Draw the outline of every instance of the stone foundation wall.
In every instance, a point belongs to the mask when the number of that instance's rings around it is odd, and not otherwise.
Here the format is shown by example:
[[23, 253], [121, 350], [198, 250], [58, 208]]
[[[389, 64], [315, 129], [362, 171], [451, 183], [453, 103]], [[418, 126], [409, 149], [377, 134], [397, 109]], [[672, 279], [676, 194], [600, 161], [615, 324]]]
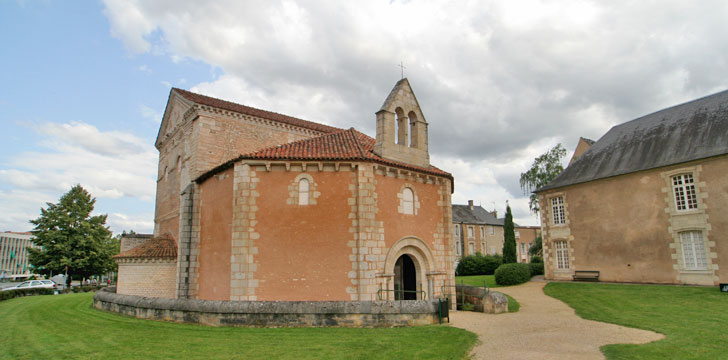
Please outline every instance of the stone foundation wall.
[[410, 301], [354, 301], [350, 302], [338, 301], [309, 302], [303, 301], [224, 301], [153, 298], [118, 294], [114, 292], [114, 288], [106, 288], [94, 295], [94, 308], [139, 318], [216, 326], [304, 327], [384, 327], [424, 325], [438, 323], [437, 303], [422, 300]]

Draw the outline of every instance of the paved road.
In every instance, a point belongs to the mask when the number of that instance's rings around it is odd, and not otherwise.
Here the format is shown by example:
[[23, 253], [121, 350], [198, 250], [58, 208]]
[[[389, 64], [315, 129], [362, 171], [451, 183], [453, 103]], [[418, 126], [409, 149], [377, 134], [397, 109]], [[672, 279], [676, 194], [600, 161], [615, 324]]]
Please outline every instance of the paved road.
[[462, 311], [451, 313], [451, 325], [476, 333], [481, 341], [473, 350], [474, 359], [605, 359], [599, 349], [602, 345], [620, 343], [641, 344], [663, 339], [663, 335], [654, 332], [624, 327], [616, 325], [582, 319], [565, 303], [545, 295], [542, 291], [547, 282], [539, 281], [532, 281], [522, 285], [493, 289], [507, 294], [518, 300], [521, 306], [519, 312], [495, 315]]

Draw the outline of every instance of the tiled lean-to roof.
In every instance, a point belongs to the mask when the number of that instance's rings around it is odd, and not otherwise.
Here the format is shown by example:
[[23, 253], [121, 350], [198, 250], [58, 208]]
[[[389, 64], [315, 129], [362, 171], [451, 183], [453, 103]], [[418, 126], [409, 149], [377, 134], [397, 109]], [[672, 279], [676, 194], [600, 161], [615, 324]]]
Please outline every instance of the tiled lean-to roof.
[[296, 126], [325, 133], [329, 133], [343, 130], [338, 128], [301, 119], [277, 113], [259, 109], [227, 101], [195, 93], [185, 90], [177, 88], [171, 89], [176, 92], [186, 99], [198, 104], [236, 112], [278, 122]]
[[250, 153], [241, 155], [217, 167], [198, 177], [197, 182], [202, 182], [211, 176], [232, 166], [235, 162], [246, 159], [274, 160], [325, 161], [372, 161], [383, 164], [417, 171], [438, 176], [444, 176], [452, 179], [452, 175], [433, 166], [427, 168], [384, 159], [373, 152], [375, 143], [374, 139], [354, 129], [354, 128], [333, 133], [276, 146], [266, 148]]
[[177, 248], [175, 240], [168, 235], [153, 238], [138, 246], [114, 256], [114, 258], [120, 259], [131, 258], [177, 258]]
[[728, 90], [668, 108], [613, 127], [550, 183], [535, 192], [540, 192], [580, 183], [716, 156], [728, 154]]

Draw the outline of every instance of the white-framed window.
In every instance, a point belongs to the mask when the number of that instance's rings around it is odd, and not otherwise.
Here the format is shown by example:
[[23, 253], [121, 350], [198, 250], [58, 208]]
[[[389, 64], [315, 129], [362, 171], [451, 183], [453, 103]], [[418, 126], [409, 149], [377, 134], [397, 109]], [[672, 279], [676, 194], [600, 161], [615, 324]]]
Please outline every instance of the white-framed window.
[[496, 248], [495, 246], [491, 246], [490, 248], [491, 252], [491, 255], [496, 255]]
[[475, 253], [474, 248], [474, 243], [470, 242], [469, 245], [468, 249], [469, 251], [469, 255], [471, 255]]
[[482, 240], [485, 236], [484, 226], [483, 228], [483, 226], [480, 226], [480, 236]]
[[486, 245], [485, 241], [481, 241], [481, 250], [483, 255], [487, 254]]
[[492, 224], [490, 227], [490, 235], [494, 235], [494, 230], [495, 228]]
[[520, 233], [517, 229], [515, 232], [515, 238], [518, 239], [520, 238]]
[[674, 195], [676, 208], [678, 211], [696, 209], [698, 208], [697, 197], [694, 180], [692, 173], [683, 174], [672, 176], [673, 191]]
[[461, 248], [459, 236], [456, 240], [456, 255], [460, 256], [461, 254]]
[[559, 196], [560, 197], [555, 197], [551, 198], [552, 211], [553, 221], [554, 224], [565, 224], [565, 213], [563, 197]]
[[403, 213], [406, 214], [414, 214], [414, 194], [411, 188], [404, 188], [402, 194], [402, 199]]
[[468, 230], [467, 235], [468, 233], [468, 238], [474, 238], [474, 230], [472, 226], [470, 226], [466, 229]]
[[309, 181], [308, 179], [303, 178], [299, 180], [298, 185], [298, 204], [301, 205], [308, 205], [309, 203], [309, 196], [310, 192], [309, 190], [310, 186]]
[[459, 238], [459, 227], [458, 225], [454, 225], [454, 233], [457, 238]]
[[682, 248], [683, 262], [684, 268], [687, 270], [708, 270], [708, 263], [705, 245], [701, 231], [686, 231], [679, 233]]
[[555, 241], [554, 244], [556, 251], [557, 269], [569, 269], [569, 262], [568, 249], [567, 242], [562, 240], [563, 241]]
[[526, 254], [526, 244], [524, 243], [520, 243], [521, 250], [521, 254], [524, 255]]

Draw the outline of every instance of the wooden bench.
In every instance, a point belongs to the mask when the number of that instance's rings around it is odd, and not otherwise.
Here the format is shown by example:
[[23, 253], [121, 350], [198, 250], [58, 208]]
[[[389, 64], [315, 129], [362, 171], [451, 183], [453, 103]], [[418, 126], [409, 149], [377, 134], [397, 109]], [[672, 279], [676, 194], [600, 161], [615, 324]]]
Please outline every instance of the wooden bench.
[[599, 281], [600, 272], [599, 271], [587, 270], [575, 270], [575, 272], [573, 276], [573, 280], [576, 281], [578, 280], [583, 281]]

